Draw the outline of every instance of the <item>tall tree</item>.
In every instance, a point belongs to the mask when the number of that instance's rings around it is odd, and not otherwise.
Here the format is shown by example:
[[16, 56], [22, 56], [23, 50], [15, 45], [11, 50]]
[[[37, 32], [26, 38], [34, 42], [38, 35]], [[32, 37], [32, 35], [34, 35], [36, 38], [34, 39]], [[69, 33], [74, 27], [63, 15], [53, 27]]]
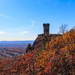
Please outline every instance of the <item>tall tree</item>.
[[30, 49], [31, 51], [31, 44], [29, 43], [26, 49], [26, 54]]

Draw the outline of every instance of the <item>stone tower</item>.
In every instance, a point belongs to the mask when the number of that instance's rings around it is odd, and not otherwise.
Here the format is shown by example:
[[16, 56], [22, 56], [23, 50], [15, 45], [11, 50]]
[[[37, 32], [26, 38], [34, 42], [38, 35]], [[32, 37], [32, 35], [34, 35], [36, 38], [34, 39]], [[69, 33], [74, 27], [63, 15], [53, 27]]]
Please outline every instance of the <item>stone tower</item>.
[[43, 27], [44, 34], [49, 35], [49, 23], [45, 24], [44, 22]]

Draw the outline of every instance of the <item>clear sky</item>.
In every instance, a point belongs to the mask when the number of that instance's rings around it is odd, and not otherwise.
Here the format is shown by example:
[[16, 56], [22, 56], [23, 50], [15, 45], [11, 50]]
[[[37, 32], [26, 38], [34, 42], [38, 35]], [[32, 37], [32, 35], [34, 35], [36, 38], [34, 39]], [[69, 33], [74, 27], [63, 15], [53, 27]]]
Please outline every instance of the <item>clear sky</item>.
[[68, 24], [68, 30], [70, 30], [74, 25], [75, 27], [75, 0], [0, 0], [0, 38], [1, 42], [3, 40], [8, 40], [10, 41], [15, 40], [13, 41], [18, 40], [34, 40], [37, 36], [38, 34], [42, 34], [43, 32], [43, 23], [50, 23], [50, 33], [58, 33], [59, 31], [59, 27], [63, 24]]

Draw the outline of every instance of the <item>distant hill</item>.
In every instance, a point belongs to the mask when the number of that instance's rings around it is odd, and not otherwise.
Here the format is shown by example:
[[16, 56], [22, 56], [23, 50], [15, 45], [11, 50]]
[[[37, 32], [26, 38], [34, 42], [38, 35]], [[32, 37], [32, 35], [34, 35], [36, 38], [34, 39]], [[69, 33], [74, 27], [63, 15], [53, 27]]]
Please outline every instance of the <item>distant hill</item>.
[[20, 47], [21, 48], [27, 46], [29, 42], [31, 45], [32, 45], [34, 41], [0, 41], [0, 47]]
[[0, 41], [0, 57], [14, 57], [17, 56], [15, 57], [20, 56], [24, 54], [25, 54], [25, 50], [29, 42], [31, 45], [32, 45], [34, 41]]

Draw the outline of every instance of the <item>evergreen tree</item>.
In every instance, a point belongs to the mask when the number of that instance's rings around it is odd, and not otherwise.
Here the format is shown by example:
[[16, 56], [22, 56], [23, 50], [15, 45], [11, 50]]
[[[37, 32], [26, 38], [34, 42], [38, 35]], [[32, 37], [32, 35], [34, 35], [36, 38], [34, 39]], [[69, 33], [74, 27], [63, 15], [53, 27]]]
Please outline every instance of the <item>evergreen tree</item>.
[[26, 54], [30, 49], [31, 51], [31, 44], [29, 43], [26, 49]]

